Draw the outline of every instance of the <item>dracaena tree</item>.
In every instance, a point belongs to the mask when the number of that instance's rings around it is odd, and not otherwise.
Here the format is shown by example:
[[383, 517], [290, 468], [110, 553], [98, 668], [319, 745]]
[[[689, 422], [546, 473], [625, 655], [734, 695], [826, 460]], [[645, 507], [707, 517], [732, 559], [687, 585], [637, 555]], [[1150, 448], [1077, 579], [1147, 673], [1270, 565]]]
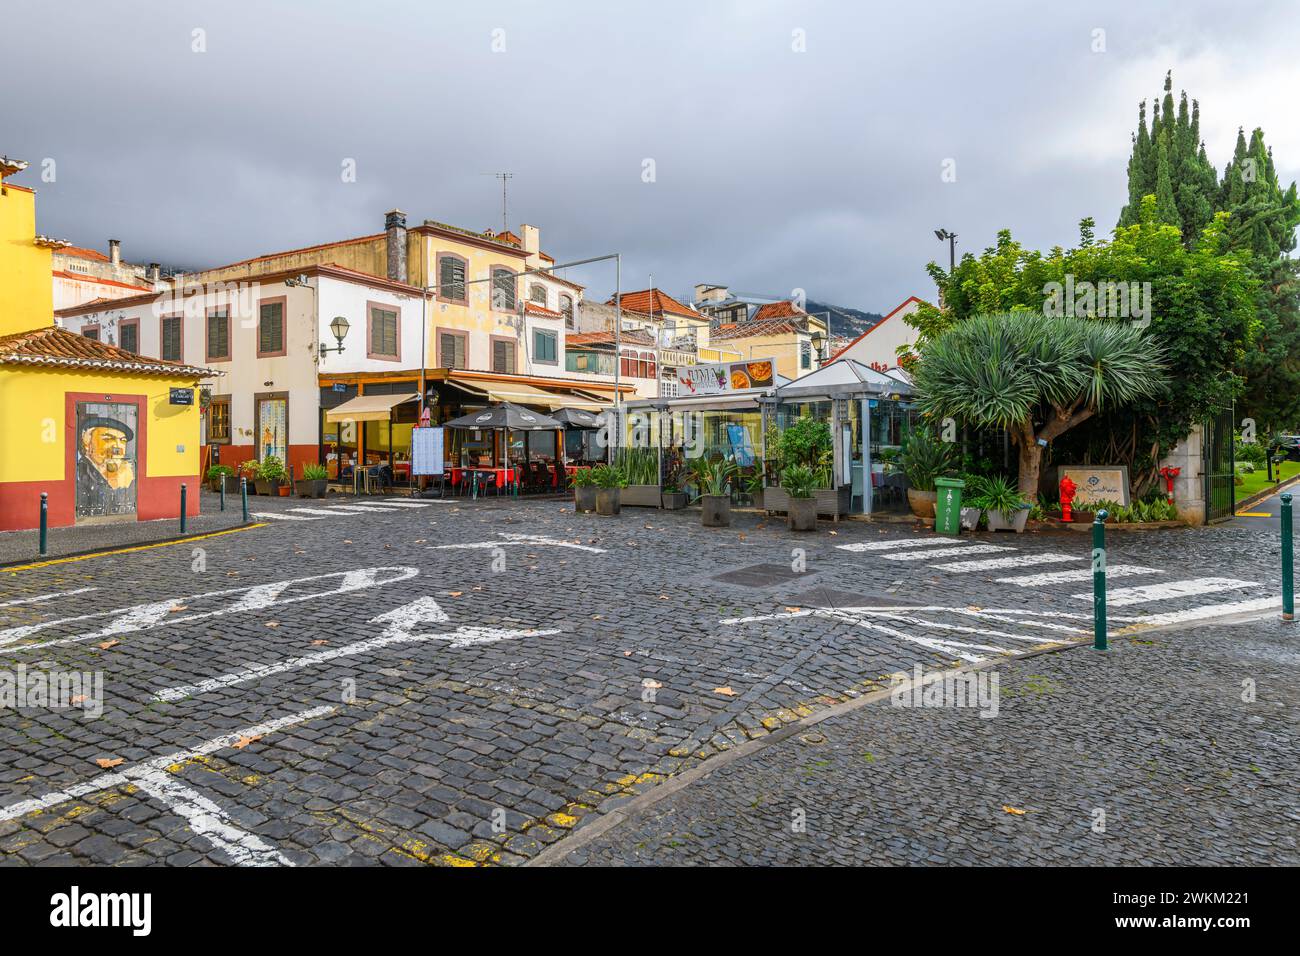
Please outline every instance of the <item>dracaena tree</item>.
[[1069, 317], [1052, 317], [1032, 312], [978, 314], [951, 326], [928, 342], [912, 372], [922, 411], [937, 419], [951, 418], [971, 425], [1006, 428], [1018, 450], [1020, 492], [1034, 497], [1038, 491], [1044, 445], [1093, 416], [1160, 393], [1165, 383], [1163, 350], [1136, 325], [1122, 321]]

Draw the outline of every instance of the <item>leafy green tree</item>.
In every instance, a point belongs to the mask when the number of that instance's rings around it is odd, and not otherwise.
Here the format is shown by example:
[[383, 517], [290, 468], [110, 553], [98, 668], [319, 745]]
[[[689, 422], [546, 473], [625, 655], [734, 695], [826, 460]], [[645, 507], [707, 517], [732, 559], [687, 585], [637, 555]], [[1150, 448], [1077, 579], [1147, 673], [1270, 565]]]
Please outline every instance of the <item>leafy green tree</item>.
[[1019, 452], [1018, 488], [1023, 495], [1037, 496], [1045, 445], [1100, 412], [1159, 394], [1163, 384], [1163, 361], [1160, 348], [1133, 323], [1072, 317], [1047, 317], [1040, 311], [977, 315], [959, 322], [933, 339], [922, 352], [913, 372], [921, 410], [936, 418], [948, 417], [977, 426], [997, 426], [1007, 430]]

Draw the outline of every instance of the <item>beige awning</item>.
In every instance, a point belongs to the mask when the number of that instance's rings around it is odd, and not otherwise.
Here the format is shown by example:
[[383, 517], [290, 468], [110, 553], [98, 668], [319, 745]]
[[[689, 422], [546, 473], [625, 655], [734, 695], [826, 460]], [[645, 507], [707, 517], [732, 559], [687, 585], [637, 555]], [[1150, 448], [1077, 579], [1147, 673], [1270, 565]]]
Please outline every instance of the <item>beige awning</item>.
[[389, 421], [394, 406], [419, 399], [418, 393], [391, 395], [359, 395], [326, 412], [326, 420], [330, 422], [353, 421]]
[[538, 405], [553, 410], [566, 407], [601, 413], [613, 403], [609, 399], [601, 400], [588, 393], [571, 394], [558, 392], [515, 381], [483, 378], [468, 379], [452, 374], [448, 379], [458, 387], [483, 395], [493, 402], [510, 402], [515, 404]]

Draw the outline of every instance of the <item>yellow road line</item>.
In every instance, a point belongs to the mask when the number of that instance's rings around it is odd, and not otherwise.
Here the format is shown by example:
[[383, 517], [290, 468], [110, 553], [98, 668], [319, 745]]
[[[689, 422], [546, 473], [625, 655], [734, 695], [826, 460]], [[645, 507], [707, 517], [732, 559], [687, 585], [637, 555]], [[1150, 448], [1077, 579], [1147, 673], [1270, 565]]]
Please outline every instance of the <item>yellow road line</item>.
[[1272, 513], [1258, 512], [1236, 512], [1234, 516], [1241, 517], [1272, 517]]
[[229, 534], [269, 526], [264, 522], [241, 527], [191, 536], [179, 539], [81, 555], [52, 559], [0, 569], [0, 573], [8, 573], [91, 559], [101, 557], [136, 552], [192, 542]]

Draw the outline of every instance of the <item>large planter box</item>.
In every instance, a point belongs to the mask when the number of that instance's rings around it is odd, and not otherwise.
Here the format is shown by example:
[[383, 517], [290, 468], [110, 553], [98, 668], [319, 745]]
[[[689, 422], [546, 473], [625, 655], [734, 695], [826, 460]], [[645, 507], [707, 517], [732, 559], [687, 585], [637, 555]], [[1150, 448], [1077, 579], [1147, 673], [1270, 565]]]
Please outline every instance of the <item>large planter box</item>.
[[1000, 511], [994, 510], [987, 511], [986, 515], [989, 531], [1009, 530], [1018, 533], [1023, 533], [1028, 519], [1029, 508], [1022, 508], [1013, 511], [1010, 520], [1006, 519]]
[[618, 516], [621, 511], [621, 489], [615, 488], [596, 488], [596, 511], [598, 515], [607, 516]]
[[708, 527], [726, 527], [731, 525], [731, 504], [729, 495], [702, 495], [700, 499], [702, 508], [702, 525]]
[[327, 479], [301, 479], [296, 482], [297, 491], [300, 496], [308, 498], [324, 498], [326, 493]]
[[663, 508], [669, 510], [680, 510], [686, 508], [689, 498], [686, 492], [663, 492], [661, 498]]
[[265, 480], [258, 478], [253, 483], [256, 488], [256, 493], [260, 495], [275, 496], [279, 495], [279, 489], [282, 483], [280, 480]]
[[787, 523], [790, 531], [815, 531], [817, 526], [817, 517], [816, 498], [810, 498], [802, 499], [792, 498], [788, 500]]
[[[819, 489], [815, 492], [816, 514], [820, 516], [835, 518], [849, 513], [851, 498], [851, 487], [846, 484], [836, 489]], [[790, 499], [785, 490], [777, 486], [764, 488], [763, 505], [765, 510], [775, 512], [788, 513]]]
[[596, 507], [596, 495], [597, 491], [596, 486], [574, 486], [575, 511], [581, 513], [590, 513], [595, 511]]
[[621, 504], [629, 506], [651, 507], [658, 508], [662, 506], [662, 493], [659, 485], [629, 485], [621, 490]]

